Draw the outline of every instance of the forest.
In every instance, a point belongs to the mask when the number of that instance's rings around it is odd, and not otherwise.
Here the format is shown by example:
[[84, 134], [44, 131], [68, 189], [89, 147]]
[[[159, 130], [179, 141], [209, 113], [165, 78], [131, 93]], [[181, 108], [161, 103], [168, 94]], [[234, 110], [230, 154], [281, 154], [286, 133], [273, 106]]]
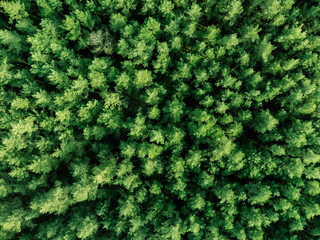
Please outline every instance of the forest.
[[167, 240], [320, 240], [320, 0], [10, 0], [0, 0], [0, 240], [79, 240]]

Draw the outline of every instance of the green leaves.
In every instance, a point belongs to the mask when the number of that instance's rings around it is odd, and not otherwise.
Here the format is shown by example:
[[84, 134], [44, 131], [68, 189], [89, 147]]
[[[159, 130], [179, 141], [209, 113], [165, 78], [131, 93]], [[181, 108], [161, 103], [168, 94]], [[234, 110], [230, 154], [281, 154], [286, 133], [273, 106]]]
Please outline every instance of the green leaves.
[[74, 202], [78, 202], [89, 201], [95, 200], [97, 196], [97, 191], [98, 185], [92, 182], [91, 179], [84, 179], [80, 181], [73, 184], [70, 189], [73, 199]]
[[14, 20], [19, 20], [28, 17], [28, 12], [26, 11], [26, 7], [24, 2], [18, 1], [12, 2], [2, 1], [0, 4], [0, 6], [9, 17], [9, 23], [12, 24]]
[[162, 131], [160, 131], [152, 130], [150, 136], [151, 134], [151, 138], [150, 141], [152, 142], [156, 142], [158, 144], [164, 144], [164, 137]]
[[272, 192], [270, 191], [270, 187], [265, 185], [257, 184], [252, 184], [245, 186], [247, 187], [250, 194], [249, 197], [249, 201], [250, 201], [252, 205], [260, 204], [262, 205], [266, 203], [270, 198], [272, 196]]
[[147, 127], [145, 125], [146, 118], [140, 113], [141, 114], [138, 114], [134, 121], [132, 121], [127, 125], [130, 127], [130, 131], [129, 136], [133, 137], [134, 138], [138, 138], [136, 139], [143, 137], [145, 132], [147, 129]]
[[1, 29], [0, 32], [0, 41], [3, 45], [8, 47], [8, 51], [13, 52], [11, 53], [16, 54], [18, 55], [22, 50], [23, 49], [22, 40], [21, 38], [15, 30], [14, 32], [10, 31]]
[[312, 239], [318, 236], [320, 179], [319, 100], [320, 83], [319, 38], [319, 10], [314, 1], [301, 4], [292, 0], [257, 0], [251, 1], [231, 0], [190, 2], [186, 0], [138, 1], [35, 0], [31, 1], [1, 1], [0, 9], [0, 239], [138, 239], [301, 239]]
[[124, 30], [122, 29], [126, 27], [127, 20], [125, 16], [124, 16], [119, 13], [115, 14], [112, 14], [111, 18], [110, 19], [110, 29], [114, 32], [121, 32]]
[[191, 21], [193, 21], [198, 22], [202, 14], [201, 11], [201, 7], [198, 6], [200, 5], [194, 4], [190, 7], [190, 9], [187, 13], [189, 16]]
[[90, 236], [97, 232], [99, 226], [95, 217], [90, 217], [88, 216], [83, 219], [83, 220], [77, 228], [77, 237], [81, 239], [86, 239]]
[[65, 87], [65, 85], [69, 83], [69, 80], [67, 76], [64, 72], [58, 70], [52, 69], [51, 70], [51, 74], [49, 75], [48, 76], [49, 81], [54, 85], [57, 85], [57, 88], [61, 88], [60, 89]]
[[198, 194], [191, 200], [191, 204], [190, 204], [192, 209], [195, 210], [200, 210], [204, 209], [205, 205], [205, 201], [203, 197], [204, 196], [202, 196], [199, 194]]
[[94, 21], [92, 16], [90, 12], [88, 11], [82, 11], [78, 9], [77, 9], [74, 11], [75, 15], [80, 22], [81, 22], [83, 26], [88, 28], [88, 29], [92, 31], [94, 26]]
[[163, 74], [165, 74], [166, 70], [168, 67], [171, 60], [169, 56], [169, 50], [168, 46], [166, 42], [162, 43], [159, 43], [158, 46], [158, 52], [159, 54], [157, 58], [157, 61], [153, 62], [153, 65], [156, 73], [159, 72], [160, 72]]
[[180, 121], [182, 116], [184, 112], [183, 110], [184, 110], [185, 105], [183, 102], [179, 102], [176, 98], [171, 101], [167, 101], [166, 105], [164, 109], [165, 112], [167, 112], [169, 118], [173, 120], [174, 122], [178, 122]]
[[315, 217], [313, 216], [319, 216], [320, 214], [320, 208], [319, 204], [315, 203], [307, 203], [303, 206], [302, 210], [303, 209], [306, 215], [307, 220], [308, 219], [311, 219]]
[[294, 43], [298, 42], [298, 41], [302, 42], [301, 41], [306, 38], [306, 32], [303, 32], [302, 27], [303, 26], [297, 26], [290, 28], [287, 26], [286, 26], [283, 31], [282, 36], [281, 34], [277, 40], [277, 41], [284, 44], [284, 48], [287, 49]]
[[305, 190], [307, 194], [314, 196], [318, 195], [320, 192], [320, 185], [318, 181], [309, 181], [306, 186], [306, 190]]
[[199, 168], [201, 163], [203, 160], [201, 156], [201, 153], [199, 152], [189, 151], [188, 158], [187, 156], [186, 162], [188, 166], [192, 169], [197, 168]]
[[46, 174], [50, 172], [55, 168], [57, 167], [56, 159], [53, 158], [49, 155], [45, 156], [44, 155], [41, 159], [38, 157], [37, 156], [29, 166], [28, 164], [28, 169], [33, 172], [35, 173], [42, 174]]
[[135, 82], [134, 83], [135, 85], [138, 89], [146, 87], [151, 85], [153, 80], [151, 72], [147, 70], [140, 70], [136, 72]]
[[59, 182], [56, 182], [57, 186], [51, 189], [46, 193], [45, 194], [38, 197], [33, 198], [33, 199], [30, 204], [31, 209], [34, 210], [38, 211], [43, 214], [46, 213], [53, 213], [58, 215], [61, 214], [65, 213], [69, 207], [70, 203], [71, 205], [71, 200], [69, 195], [69, 191], [67, 187], [61, 187]]
[[253, 26], [255, 25], [244, 25], [240, 30], [242, 36], [241, 40], [247, 42], [249, 41], [254, 42], [258, 40], [259, 38], [259, 33], [261, 30], [261, 28], [259, 28], [259, 25]]
[[74, 17], [67, 15], [65, 20], [64, 21], [64, 29], [68, 32], [67, 34], [67, 38], [71, 40], [76, 40], [81, 34], [80, 22], [76, 19]]
[[160, 11], [165, 15], [173, 15], [173, 11], [171, 10], [173, 10], [175, 5], [173, 4], [171, 0], [164, 0], [159, 7], [159, 11]]
[[276, 49], [276, 47], [269, 42], [267, 38], [268, 37], [264, 37], [259, 46], [257, 50], [258, 55], [261, 57], [264, 63], [268, 62], [269, 58], [273, 55], [271, 55], [272, 51]]
[[43, 0], [36, 0], [38, 7], [39, 5], [40, 11], [42, 16], [47, 17], [62, 10], [62, 2], [59, 0], [51, 0], [47, 1]]
[[[151, 159], [146, 160], [143, 166], [143, 170], [142, 171], [146, 176], [150, 176], [156, 174], [156, 173], [158, 174], [162, 173], [163, 167], [159, 159], [155, 158], [157, 157], [152, 155], [159, 155], [160, 154], [155, 151], [160, 151], [163, 149], [159, 148], [155, 148], [153, 149], [154, 153], [149, 151], [148, 157]], [[152, 185], [150, 192], [157, 195], [161, 193], [161, 189], [160, 188], [161, 184], [155, 184], [157, 185]]]
[[255, 119], [255, 125], [253, 126], [255, 130], [261, 133], [265, 133], [265, 132], [273, 130], [277, 125], [279, 122], [277, 119], [272, 116], [269, 110], [264, 110], [257, 113]]
[[241, 1], [235, 0], [231, 0], [233, 1], [228, 1], [226, 7], [222, 9], [221, 8], [221, 12], [225, 13], [224, 20], [227, 21], [232, 25], [234, 24], [238, 16], [243, 12], [243, 8], [241, 4]]
[[136, 149], [136, 144], [134, 143], [129, 143], [121, 142], [120, 145], [121, 152], [123, 156], [130, 159], [133, 155], [134, 156]]
[[281, 2], [278, 0], [273, 0], [264, 3], [264, 9], [262, 13], [265, 18], [270, 19], [271, 19], [280, 12], [281, 8]]
[[126, 220], [128, 217], [132, 217], [136, 215], [138, 211], [138, 207], [135, 202], [133, 198], [134, 197], [130, 197], [125, 201], [120, 201], [119, 204], [120, 208], [119, 210], [120, 216], [124, 217]]

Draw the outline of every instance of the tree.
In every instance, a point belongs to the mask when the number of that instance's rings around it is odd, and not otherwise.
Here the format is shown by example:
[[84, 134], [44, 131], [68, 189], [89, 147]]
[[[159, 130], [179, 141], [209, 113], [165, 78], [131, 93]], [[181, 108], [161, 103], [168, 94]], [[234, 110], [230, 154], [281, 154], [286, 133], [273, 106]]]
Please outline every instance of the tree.
[[165, 74], [166, 71], [170, 64], [171, 60], [169, 56], [169, 50], [168, 46], [166, 42], [162, 43], [159, 43], [158, 46], [158, 53], [159, 53], [156, 61], [153, 62], [154, 70], [155, 68], [155, 73], [160, 72], [163, 74]]
[[268, 61], [269, 57], [271, 57], [271, 52], [277, 48], [275, 47], [268, 41], [266, 37], [264, 37], [262, 41], [261, 41], [259, 46], [257, 52], [262, 59], [264, 63]]
[[255, 130], [261, 133], [266, 133], [264, 132], [270, 131], [275, 128], [275, 126], [280, 122], [271, 115], [269, 110], [266, 111], [262, 111], [258, 113], [257, 114], [255, 121], [255, 125], [254, 126]]
[[90, 0], [45, 0], [25, 1], [17, 0], [0, 2], [0, 239], [34, 240], [39, 239], [132, 239], [136, 240], [153, 239], [315, 239], [319, 238], [320, 120], [319, 1], [267, 0], [244, 1], [240, 0], [202, 1], [176, 0]]
[[73, 17], [67, 15], [65, 20], [64, 21], [64, 27], [67, 32], [67, 38], [71, 40], [76, 40], [81, 34], [80, 22]]
[[153, 80], [152, 77], [151, 72], [147, 70], [141, 70], [136, 72], [135, 83], [135, 84], [138, 89], [146, 87], [151, 85]]

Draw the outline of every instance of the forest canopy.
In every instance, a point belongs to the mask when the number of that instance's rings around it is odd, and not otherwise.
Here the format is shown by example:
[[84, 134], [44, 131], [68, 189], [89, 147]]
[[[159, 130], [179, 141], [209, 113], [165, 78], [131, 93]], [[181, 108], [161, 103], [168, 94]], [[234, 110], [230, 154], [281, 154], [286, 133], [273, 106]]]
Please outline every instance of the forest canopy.
[[184, 240], [279, 239], [320, 239], [320, 0], [61, 0], [1, 0], [0, 7], [0, 239], [32, 240], [37, 239], [73, 240], [80, 239]]

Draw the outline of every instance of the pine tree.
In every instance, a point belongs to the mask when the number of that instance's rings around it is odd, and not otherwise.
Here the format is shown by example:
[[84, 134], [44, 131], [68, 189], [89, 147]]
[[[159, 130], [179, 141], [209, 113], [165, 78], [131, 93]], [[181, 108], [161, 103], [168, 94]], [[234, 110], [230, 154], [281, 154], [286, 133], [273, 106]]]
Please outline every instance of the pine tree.
[[319, 235], [320, 153], [319, 119], [320, 115], [319, 1], [265, 0], [244, 1], [240, 0], [202, 1], [176, 0], [129, 0], [123, 1], [101, 0], [88, 1], [76, 0], [44, 0], [26, 1], [18, 0], [0, 2], [0, 239], [32, 240], [37, 239], [177, 239], [317, 239]]

